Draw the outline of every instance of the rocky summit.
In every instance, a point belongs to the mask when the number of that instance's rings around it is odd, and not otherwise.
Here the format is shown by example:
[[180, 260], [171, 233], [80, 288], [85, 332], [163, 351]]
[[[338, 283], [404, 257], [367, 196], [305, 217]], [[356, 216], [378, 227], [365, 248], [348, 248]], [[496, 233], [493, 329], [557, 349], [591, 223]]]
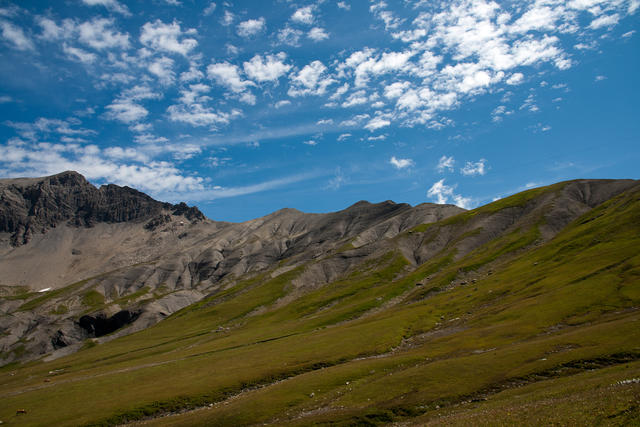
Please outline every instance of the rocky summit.
[[[337, 213], [311, 214], [287, 208], [241, 224], [208, 220], [195, 206], [163, 203], [133, 189], [110, 184], [97, 188], [73, 171], [47, 177], [0, 180], [0, 352], [0, 419], [36, 425], [115, 425], [142, 420], [152, 424], [190, 425], [307, 424], [372, 425], [399, 422], [407, 425], [509, 423], [514, 412], [529, 423], [556, 421], [559, 407], [567, 424], [598, 421], [598, 412], [619, 425], [638, 420], [638, 381], [640, 374], [640, 257], [640, 182], [632, 180], [575, 180], [529, 190], [468, 211], [452, 205], [359, 202]], [[100, 404], [90, 407], [82, 403], [87, 394]], [[573, 392], [571, 400], [559, 399], [567, 389]], [[56, 396], [70, 403], [59, 409]]]

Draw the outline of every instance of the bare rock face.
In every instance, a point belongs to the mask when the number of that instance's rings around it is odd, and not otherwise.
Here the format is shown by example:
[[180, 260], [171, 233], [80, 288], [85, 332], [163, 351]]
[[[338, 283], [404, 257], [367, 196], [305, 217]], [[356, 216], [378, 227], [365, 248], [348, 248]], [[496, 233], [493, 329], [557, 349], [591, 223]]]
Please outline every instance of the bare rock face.
[[157, 201], [147, 195], [129, 187], [122, 187], [111, 184], [96, 188], [77, 172], [69, 171], [52, 176], [32, 179], [26, 178], [0, 180], [0, 233], [10, 233], [12, 246], [18, 246], [28, 243], [34, 233], [44, 233], [62, 223], [83, 227], [90, 227], [100, 222], [113, 223], [132, 221], [157, 215], [166, 210], [172, 210], [177, 215], [184, 215], [191, 220], [201, 220], [205, 217], [196, 207], [189, 207], [183, 203], [175, 206]]

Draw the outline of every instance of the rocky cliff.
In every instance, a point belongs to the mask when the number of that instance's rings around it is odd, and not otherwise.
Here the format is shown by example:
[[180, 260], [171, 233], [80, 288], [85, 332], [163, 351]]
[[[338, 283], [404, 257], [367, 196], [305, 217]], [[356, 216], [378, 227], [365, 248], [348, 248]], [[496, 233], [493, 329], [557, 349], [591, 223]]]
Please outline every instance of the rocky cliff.
[[29, 242], [34, 233], [42, 233], [63, 223], [81, 227], [89, 227], [101, 222], [114, 223], [147, 219], [158, 215], [165, 210], [171, 210], [178, 215], [187, 213], [190, 219], [201, 220], [205, 217], [197, 208], [190, 208], [185, 204], [173, 205], [156, 201], [147, 195], [129, 187], [122, 187], [111, 184], [97, 188], [76, 172], [68, 171], [55, 175], [42, 178], [24, 178], [0, 180], [0, 231], [11, 235], [10, 241], [13, 246], [23, 245]]

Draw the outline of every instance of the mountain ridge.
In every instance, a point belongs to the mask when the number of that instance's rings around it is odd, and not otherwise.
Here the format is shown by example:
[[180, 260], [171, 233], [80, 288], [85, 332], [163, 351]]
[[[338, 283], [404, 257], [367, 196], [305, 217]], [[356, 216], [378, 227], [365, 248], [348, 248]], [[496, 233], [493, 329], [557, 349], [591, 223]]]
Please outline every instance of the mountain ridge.
[[[127, 382], [118, 366], [133, 366], [148, 375], [144, 382], [158, 383], [157, 365], [178, 363], [175, 390], [187, 390], [188, 398], [179, 397], [180, 391], [154, 392], [152, 405], [136, 385], [130, 383], [137, 410], [119, 412], [125, 403], [112, 403], [103, 415], [85, 414], [86, 420], [111, 425], [140, 419], [137, 411], [160, 419], [169, 413], [187, 411], [181, 422], [248, 424], [259, 422], [280, 423], [268, 405], [244, 417], [219, 408], [203, 414], [196, 411], [210, 402], [226, 402], [229, 393], [238, 393], [239, 402], [265, 394], [267, 402], [288, 386], [276, 379], [291, 378], [291, 385], [306, 390], [310, 377], [332, 381], [327, 374], [366, 364], [341, 382], [364, 376], [366, 385], [346, 394], [324, 394], [323, 390], [343, 390], [327, 383], [312, 393], [325, 397], [320, 407], [306, 405], [310, 391], [288, 403], [304, 421], [361, 423], [369, 416], [391, 421], [420, 416], [443, 402], [411, 379], [415, 375], [427, 384], [438, 376], [429, 359], [454, 366], [465, 358], [481, 361], [495, 353], [503, 362], [484, 367], [495, 376], [507, 375], [500, 365], [520, 373], [516, 382], [529, 375], [551, 375], [537, 369], [530, 342], [545, 342], [541, 359], [562, 363], [601, 357], [634, 362], [640, 354], [627, 335], [639, 308], [640, 259], [634, 250], [640, 242], [640, 182], [633, 180], [573, 180], [531, 189], [469, 211], [448, 205], [357, 202], [344, 210], [326, 214], [308, 214], [289, 208], [243, 223], [222, 223], [209, 220], [191, 221], [183, 215], [174, 215], [150, 228], [148, 218], [119, 223], [97, 223], [90, 228], [62, 224], [18, 247], [6, 247], [0, 255], [0, 277], [16, 281], [0, 285], [0, 328], [8, 332], [0, 338], [1, 364], [39, 359], [50, 370], [96, 364], [97, 373], [115, 355], [112, 378]], [[35, 292], [26, 285], [43, 283], [57, 267], [62, 278], [49, 292]], [[486, 387], [504, 387], [481, 375], [465, 379], [482, 396]], [[220, 364], [230, 369], [224, 378], [201, 376]], [[245, 384], [263, 384], [264, 392], [245, 392]], [[39, 368], [25, 367], [24, 388]], [[516, 365], [507, 355], [516, 348], [524, 349]], [[199, 378], [216, 378], [211, 387], [189, 375], [193, 370]], [[439, 391], [456, 402], [469, 398], [451, 392]], [[593, 335], [589, 328], [606, 328], [616, 325], [604, 335]], [[418, 360], [426, 371], [404, 372]], [[37, 392], [21, 391], [26, 398], [48, 399]], [[95, 393], [101, 393], [88, 378], [82, 383]], [[389, 369], [401, 383], [379, 374]], [[140, 355], [130, 360], [123, 356], [133, 351]], [[369, 387], [387, 398], [366, 393]], [[49, 275], [35, 274], [44, 268]], [[573, 331], [574, 338], [561, 338]]]

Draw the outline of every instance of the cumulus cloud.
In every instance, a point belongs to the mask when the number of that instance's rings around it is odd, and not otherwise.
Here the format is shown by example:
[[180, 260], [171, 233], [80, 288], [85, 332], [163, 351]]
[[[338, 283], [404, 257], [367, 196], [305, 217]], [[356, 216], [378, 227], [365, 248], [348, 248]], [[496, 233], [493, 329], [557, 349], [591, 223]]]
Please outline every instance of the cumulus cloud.
[[426, 196], [440, 204], [446, 204], [451, 201], [456, 205], [465, 209], [470, 209], [472, 201], [471, 198], [464, 197], [458, 194], [454, 193], [456, 185], [450, 186], [445, 184], [445, 178], [433, 184], [429, 189]]
[[506, 83], [510, 85], [517, 85], [523, 82], [524, 76], [522, 73], [513, 73], [510, 77], [506, 79]]
[[403, 22], [403, 20], [394, 16], [393, 12], [385, 9], [389, 6], [385, 1], [377, 1], [370, 6], [370, 11], [379, 19], [384, 22], [386, 30], [392, 30], [398, 28]]
[[288, 105], [291, 105], [291, 101], [287, 100], [283, 100], [276, 102], [274, 106], [276, 107], [274, 108], [281, 108]]
[[175, 78], [175, 74], [173, 70], [174, 61], [170, 58], [166, 57], [160, 57], [151, 62], [148, 67], [148, 71], [152, 74], [157, 77], [159, 82], [164, 85], [168, 85], [172, 84]]
[[203, 10], [203, 15], [207, 16], [211, 15], [215, 11], [217, 6], [216, 3], [212, 2]]
[[120, 33], [114, 29], [114, 19], [95, 18], [90, 21], [83, 22], [77, 26], [79, 41], [95, 49], [100, 50], [110, 48], [120, 48], [125, 49], [129, 47], [129, 35], [125, 33]]
[[0, 27], [2, 38], [12, 47], [18, 50], [25, 51], [34, 50], [34, 45], [32, 41], [24, 32], [21, 28], [7, 21], [0, 20]]
[[288, 91], [288, 94], [293, 97], [308, 95], [323, 95], [331, 84], [335, 83], [337, 81], [326, 74], [327, 68], [322, 62], [316, 60], [302, 68], [299, 72], [294, 74], [290, 77], [291, 85]]
[[315, 8], [312, 6], [308, 6], [297, 9], [291, 17], [292, 21], [300, 24], [304, 24], [311, 25], [314, 21], [314, 17], [313, 13]]
[[118, 121], [131, 125], [145, 118], [148, 114], [148, 110], [138, 102], [145, 100], [161, 98], [161, 94], [153, 91], [148, 86], [138, 85], [124, 91], [110, 104], [106, 106], [105, 118]]
[[240, 22], [237, 27], [237, 34], [242, 37], [250, 37], [255, 35], [265, 30], [266, 26], [265, 18], [261, 17], [257, 19], [250, 19], [246, 21]]
[[152, 22], [148, 22], [143, 25], [140, 37], [140, 42], [144, 45], [155, 50], [164, 52], [175, 53], [186, 56], [196, 47], [198, 43], [195, 39], [187, 36], [195, 33], [195, 30], [188, 30], [186, 33], [181, 30], [180, 24], [174, 21], [170, 24], [166, 24], [160, 20]]
[[235, 19], [235, 15], [231, 12], [229, 10], [225, 10], [225, 11], [222, 18], [220, 22], [223, 26], [227, 26], [231, 25], [234, 21]]
[[443, 173], [447, 170], [453, 173], [455, 161], [453, 156], [449, 156], [443, 155], [439, 160], [436, 169], [439, 173]]
[[329, 38], [329, 34], [322, 28], [318, 27], [314, 27], [309, 31], [308, 36], [311, 39], [317, 42], [317, 41], [321, 41]]
[[392, 156], [389, 162], [392, 165], [397, 169], [402, 169], [413, 166], [414, 164], [413, 160], [411, 159], [405, 159], [397, 158], [394, 156]]
[[178, 104], [169, 106], [167, 110], [170, 120], [174, 122], [182, 122], [196, 127], [203, 126], [212, 126], [229, 123], [231, 115], [214, 111], [212, 108], [204, 106], [198, 103], [194, 103], [190, 104]]
[[436, 200], [438, 204], [444, 204], [448, 202], [449, 198], [453, 196], [454, 192], [455, 186], [449, 186], [445, 184], [445, 180], [441, 178], [441, 180], [433, 184], [429, 189], [426, 196]]
[[79, 61], [85, 64], [89, 64], [93, 63], [96, 59], [96, 55], [94, 53], [88, 52], [82, 49], [70, 46], [65, 43], [63, 45], [63, 51], [70, 59]]
[[351, 8], [351, 6], [347, 3], [343, 1], [340, 1], [336, 4], [338, 8], [345, 10], [350, 10]]
[[481, 159], [476, 162], [466, 162], [465, 166], [459, 170], [464, 176], [470, 176], [485, 175], [486, 171], [486, 159]]
[[300, 39], [304, 33], [302, 31], [286, 26], [278, 32], [277, 38], [280, 43], [292, 46], [300, 46]]
[[126, 6], [120, 3], [116, 0], [81, 0], [85, 5], [92, 6], [102, 6], [113, 12], [119, 13], [126, 16], [130, 16], [131, 14]]
[[124, 99], [117, 99], [105, 107], [107, 111], [105, 115], [107, 119], [116, 120], [128, 124], [139, 121], [148, 115], [148, 110], [140, 104]]
[[363, 127], [371, 132], [388, 126], [392, 123], [387, 119], [383, 117], [377, 116], [370, 120], [370, 121]]
[[594, 29], [599, 29], [603, 27], [610, 27], [615, 25], [619, 22], [620, 16], [617, 14], [610, 15], [604, 15], [599, 17], [595, 19], [590, 23], [589, 28]]
[[213, 63], [207, 67], [207, 74], [209, 78], [214, 80], [219, 84], [236, 93], [244, 92], [249, 87], [256, 85], [252, 82], [241, 78], [239, 67], [228, 62], [223, 62], [221, 63]]
[[288, 72], [293, 66], [283, 63], [286, 59], [286, 55], [283, 51], [275, 55], [266, 55], [263, 57], [259, 55], [255, 55], [251, 60], [243, 63], [244, 70], [248, 77], [258, 82], [275, 81]]

